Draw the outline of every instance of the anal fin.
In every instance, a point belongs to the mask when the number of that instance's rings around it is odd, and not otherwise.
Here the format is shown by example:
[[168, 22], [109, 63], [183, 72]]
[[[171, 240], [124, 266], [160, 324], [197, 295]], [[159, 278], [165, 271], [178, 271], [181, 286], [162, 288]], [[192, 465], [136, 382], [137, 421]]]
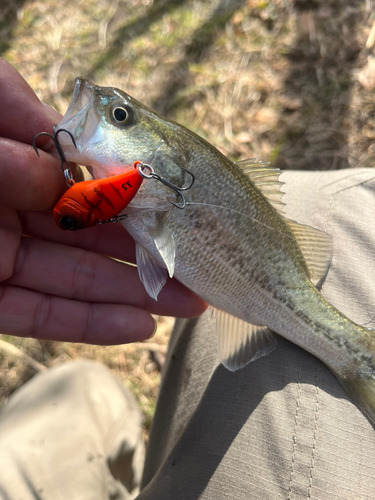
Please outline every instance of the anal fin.
[[276, 335], [266, 327], [256, 325], [246, 322], [220, 310], [215, 310], [215, 324], [218, 341], [218, 350], [220, 361], [225, 367], [231, 371], [235, 371], [247, 365], [248, 363], [268, 354], [276, 347]]

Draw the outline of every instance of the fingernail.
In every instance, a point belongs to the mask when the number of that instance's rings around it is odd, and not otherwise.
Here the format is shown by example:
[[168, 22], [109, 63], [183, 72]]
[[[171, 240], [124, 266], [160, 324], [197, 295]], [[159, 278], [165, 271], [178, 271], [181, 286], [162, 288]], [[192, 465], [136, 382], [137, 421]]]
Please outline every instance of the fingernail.
[[157, 320], [156, 322], [155, 318], [153, 318], [154, 322], [154, 329], [152, 335], [148, 338], [153, 338], [155, 335], [157, 331], [158, 325]]
[[56, 110], [47, 104], [41, 101], [43, 106], [49, 113], [52, 117], [54, 121], [56, 120], [58, 124], [61, 121], [62, 115]]

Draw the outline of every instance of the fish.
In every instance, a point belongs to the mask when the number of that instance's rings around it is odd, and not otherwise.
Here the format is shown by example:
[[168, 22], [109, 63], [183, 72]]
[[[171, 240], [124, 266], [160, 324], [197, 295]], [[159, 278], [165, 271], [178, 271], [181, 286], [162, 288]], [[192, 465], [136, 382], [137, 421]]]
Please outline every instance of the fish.
[[[92, 227], [99, 223], [104, 223], [108, 221], [118, 221], [117, 217], [133, 199], [142, 183], [143, 179], [136, 167], [135, 168], [124, 173], [101, 179], [88, 180], [74, 183], [64, 194], [57, 203], [53, 210], [53, 214], [56, 224], [60, 229], [73, 231]], [[138, 166], [136, 161], [134, 167]]]
[[316, 356], [330, 368], [371, 423], [375, 426], [375, 335], [372, 329], [357, 325], [324, 299], [318, 289], [328, 270], [332, 254], [332, 238], [325, 233], [286, 218], [283, 213], [278, 169], [256, 160], [233, 162], [205, 140], [186, 128], [156, 113], [120, 89], [98, 86], [82, 77], [76, 79], [72, 99], [59, 127], [73, 133], [77, 149], [63, 137], [61, 142], [68, 159], [87, 166], [95, 178], [105, 178], [131, 169], [134, 161], [139, 160], [151, 166], [155, 172], [175, 185], [182, 186], [188, 182], [186, 168], [195, 176], [194, 186], [184, 192], [185, 208], [181, 209], [171, 204], [178, 198], [167, 186], [153, 179], [145, 180], [129, 206], [134, 212], [121, 223], [136, 241], [136, 258], [139, 275], [149, 295], [156, 300], [169, 275], [173, 276], [214, 308], [213, 318], [218, 339], [218, 354], [224, 366], [233, 372], [272, 350], [279, 334]]

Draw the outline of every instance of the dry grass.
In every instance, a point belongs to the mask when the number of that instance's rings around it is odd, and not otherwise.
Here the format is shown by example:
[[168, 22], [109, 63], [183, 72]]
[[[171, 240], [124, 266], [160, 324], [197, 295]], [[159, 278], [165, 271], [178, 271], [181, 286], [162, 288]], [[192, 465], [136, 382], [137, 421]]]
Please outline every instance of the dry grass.
[[159, 317], [157, 334], [150, 340], [140, 343], [106, 347], [90, 345], [17, 338], [4, 335], [0, 335], [0, 401], [5, 401], [10, 394], [40, 371], [60, 363], [85, 358], [95, 360], [108, 366], [112, 371], [134, 394], [144, 414], [144, 430], [149, 430], [154, 410], [160, 379], [160, 371], [165, 357], [169, 335], [174, 321], [173, 318]]
[[[375, 137], [375, 61], [374, 57], [375, 27], [373, 0], [216, 0], [89, 0], [73, 2], [69, 0], [0, 0], [0, 52], [17, 68], [43, 100], [64, 113], [69, 101], [75, 77], [84, 74], [99, 84], [120, 87], [155, 109], [198, 132], [234, 160], [255, 157], [273, 161], [278, 167], [296, 169], [330, 169], [373, 165], [375, 150], [372, 144]], [[153, 410], [160, 376], [145, 344], [104, 348], [12, 339], [22, 351], [46, 366], [81, 356], [102, 360], [131, 386], [143, 407], [149, 423]], [[2, 372], [2, 400], [35, 372], [28, 361], [3, 353], [0, 357]], [[165, 351], [170, 320], [162, 318], [160, 322], [162, 330], [152, 341], [161, 352]]]

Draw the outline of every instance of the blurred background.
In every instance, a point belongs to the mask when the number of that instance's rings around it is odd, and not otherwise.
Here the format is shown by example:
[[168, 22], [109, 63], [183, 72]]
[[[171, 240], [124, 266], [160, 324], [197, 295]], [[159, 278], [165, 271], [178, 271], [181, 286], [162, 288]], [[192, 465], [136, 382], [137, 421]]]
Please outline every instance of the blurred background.
[[[77, 0], [0, 0], [0, 55], [16, 67], [42, 100], [64, 113], [71, 97], [75, 77], [85, 75], [98, 84], [120, 88], [160, 113], [186, 126], [206, 139], [233, 160], [257, 157], [283, 169], [336, 169], [354, 167], [372, 167], [375, 157], [375, 12], [372, 0]], [[133, 390], [144, 412], [146, 438], [153, 414], [172, 318], [158, 318], [158, 333], [151, 341], [127, 346], [101, 347], [13, 338], [5, 335], [0, 336], [0, 402], [4, 402], [13, 391], [40, 370], [68, 360], [85, 357], [104, 362]]]

